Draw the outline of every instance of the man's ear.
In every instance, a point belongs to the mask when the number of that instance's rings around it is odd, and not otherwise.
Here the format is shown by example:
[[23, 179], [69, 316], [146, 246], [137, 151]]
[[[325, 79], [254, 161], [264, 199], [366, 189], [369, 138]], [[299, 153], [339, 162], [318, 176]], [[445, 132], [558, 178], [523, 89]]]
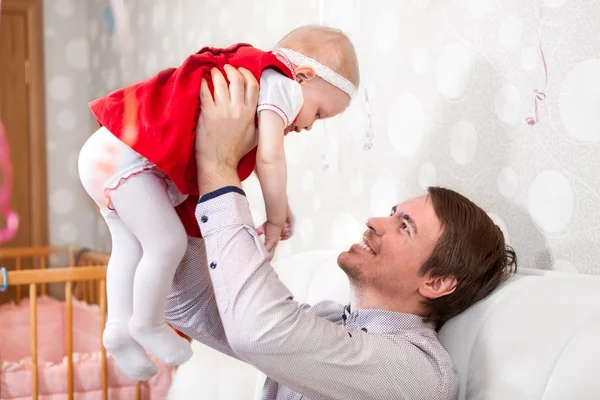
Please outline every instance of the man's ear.
[[297, 78], [299, 78], [299, 82], [305, 81], [309, 81], [313, 79], [316, 75], [316, 73], [313, 67], [307, 66], [299, 66], [295, 68], [295, 74]]
[[434, 299], [448, 295], [454, 292], [456, 288], [457, 284], [457, 279], [453, 276], [445, 276], [443, 277], [429, 277], [419, 288], [419, 293], [424, 297], [430, 299]]

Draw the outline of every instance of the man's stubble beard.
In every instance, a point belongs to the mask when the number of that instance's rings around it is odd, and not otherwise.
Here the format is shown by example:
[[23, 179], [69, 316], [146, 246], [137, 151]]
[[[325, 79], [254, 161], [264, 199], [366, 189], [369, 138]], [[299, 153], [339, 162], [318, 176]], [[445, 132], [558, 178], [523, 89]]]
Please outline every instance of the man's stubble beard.
[[352, 262], [352, 261], [345, 259], [351, 256], [349, 252], [344, 252], [339, 255], [337, 261], [339, 268], [345, 273], [349, 280], [352, 286], [359, 286], [364, 279], [364, 275], [360, 267], [355, 263]]

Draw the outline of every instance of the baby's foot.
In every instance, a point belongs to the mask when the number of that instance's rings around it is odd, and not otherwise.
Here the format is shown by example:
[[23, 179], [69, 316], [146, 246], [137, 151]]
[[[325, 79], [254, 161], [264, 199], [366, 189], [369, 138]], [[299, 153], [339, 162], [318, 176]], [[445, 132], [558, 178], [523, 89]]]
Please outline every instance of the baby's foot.
[[190, 343], [179, 335], [165, 323], [155, 326], [149, 326], [141, 324], [132, 319], [129, 324], [129, 331], [132, 337], [142, 346], [164, 362], [169, 365], [180, 365], [189, 360], [192, 355]]
[[145, 351], [130, 335], [126, 326], [115, 323], [107, 323], [103, 336], [103, 344], [107, 351], [111, 354], [125, 374], [138, 381], [145, 381], [157, 374], [158, 370], [155, 364], [149, 357]]

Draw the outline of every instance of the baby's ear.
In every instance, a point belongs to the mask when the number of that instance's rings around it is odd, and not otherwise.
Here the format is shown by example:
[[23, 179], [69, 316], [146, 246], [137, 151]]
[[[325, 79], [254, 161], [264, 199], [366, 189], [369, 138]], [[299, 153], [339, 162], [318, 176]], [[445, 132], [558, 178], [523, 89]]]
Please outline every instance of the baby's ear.
[[302, 81], [309, 81], [313, 79], [316, 75], [314, 68], [313, 68], [309, 66], [300, 66], [295, 69], [295, 73], [297, 77], [298, 78]]

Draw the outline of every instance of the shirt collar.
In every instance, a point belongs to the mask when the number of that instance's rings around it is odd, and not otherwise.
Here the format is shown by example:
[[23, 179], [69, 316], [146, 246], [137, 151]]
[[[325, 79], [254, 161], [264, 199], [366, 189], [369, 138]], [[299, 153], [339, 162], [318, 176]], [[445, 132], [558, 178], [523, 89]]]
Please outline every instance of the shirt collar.
[[342, 322], [348, 330], [361, 330], [373, 333], [395, 333], [415, 329], [435, 329], [434, 322], [425, 322], [423, 317], [413, 314], [374, 309], [361, 309], [351, 312], [350, 305], [346, 305], [343, 311]]

